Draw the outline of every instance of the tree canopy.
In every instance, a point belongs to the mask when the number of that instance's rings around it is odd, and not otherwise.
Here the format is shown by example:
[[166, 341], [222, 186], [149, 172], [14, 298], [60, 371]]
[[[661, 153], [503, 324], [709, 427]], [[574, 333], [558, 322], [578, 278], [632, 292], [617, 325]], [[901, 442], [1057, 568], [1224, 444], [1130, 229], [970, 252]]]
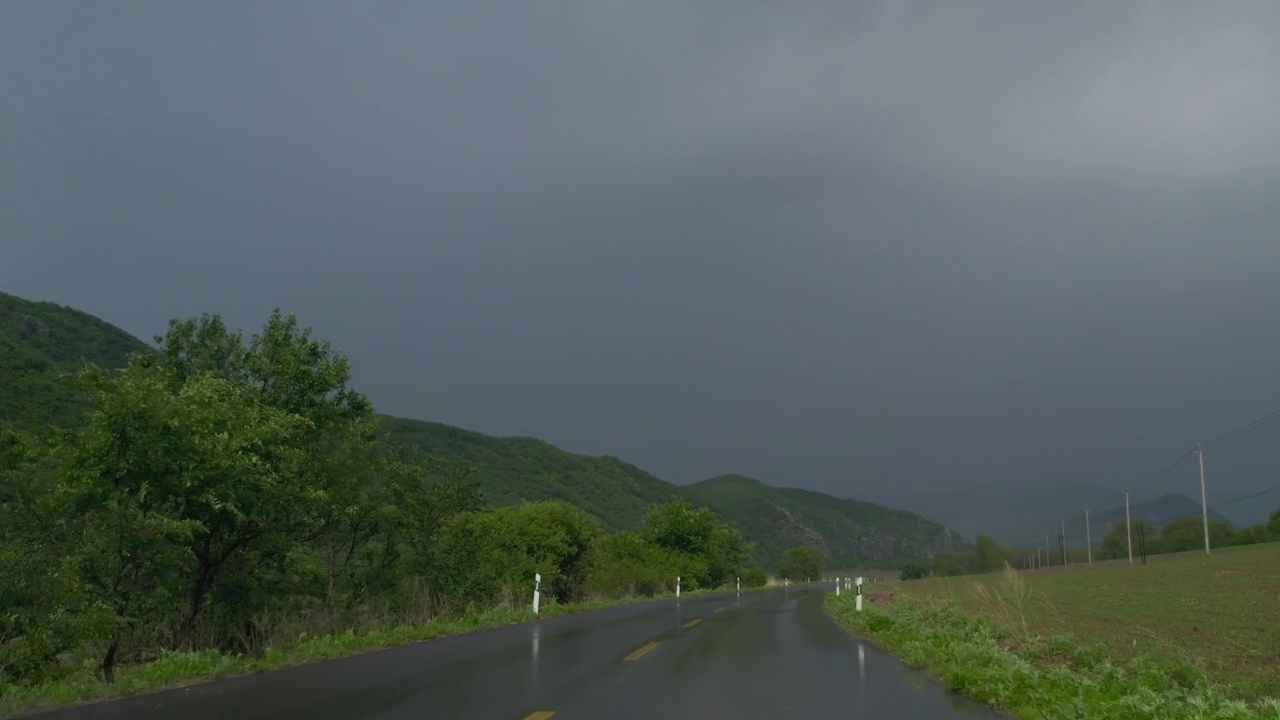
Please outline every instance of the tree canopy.
[[120, 372], [88, 364], [77, 375], [79, 422], [43, 433], [0, 431], [0, 608], [0, 682], [29, 683], [69, 671], [68, 657], [97, 663], [108, 681], [118, 663], [136, 663], [167, 650], [216, 650], [258, 655], [305, 632], [315, 634], [407, 623], [506, 604], [526, 605], [535, 574], [541, 574], [546, 603], [572, 602], [593, 595], [652, 594], [668, 590], [679, 575], [688, 589], [724, 586], [737, 577], [751, 549], [737, 529], [683, 500], [651, 506], [639, 530], [611, 535], [589, 514], [565, 502], [549, 501], [488, 509], [471, 465], [410, 452], [387, 441], [369, 401], [351, 387], [348, 360], [277, 310], [248, 341], [213, 315], [172, 321], [156, 352], [137, 352]]
[[784, 562], [778, 573], [780, 577], [786, 578], [794, 581], [807, 581], [817, 579], [821, 577], [825, 565], [823, 557], [817, 549], [809, 546], [798, 546], [787, 549]]

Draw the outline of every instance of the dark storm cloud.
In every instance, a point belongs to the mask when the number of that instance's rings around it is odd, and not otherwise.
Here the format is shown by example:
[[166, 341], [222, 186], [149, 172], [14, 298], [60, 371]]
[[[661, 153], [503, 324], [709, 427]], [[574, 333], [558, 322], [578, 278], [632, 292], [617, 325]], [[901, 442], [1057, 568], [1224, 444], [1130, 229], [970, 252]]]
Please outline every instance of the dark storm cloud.
[[[948, 488], [1090, 481], [1115, 487], [1179, 454], [1186, 444], [1268, 411], [1280, 398], [1276, 379], [1280, 198], [1280, 11], [1271, 3], [628, 3], [599, 1], [572, 3], [8, 3], [0, 12], [2, 283], [11, 291], [77, 305], [149, 337], [171, 316], [215, 310], [248, 327], [279, 304], [343, 346], [381, 409], [495, 432], [535, 434], [575, 450], [619, 455], [679, 482], [732, 470], [777, 483], [895, 501]], [[1278, 458], [1245, 447], [1224, 467], [1223, 494], [1266, 486]]]

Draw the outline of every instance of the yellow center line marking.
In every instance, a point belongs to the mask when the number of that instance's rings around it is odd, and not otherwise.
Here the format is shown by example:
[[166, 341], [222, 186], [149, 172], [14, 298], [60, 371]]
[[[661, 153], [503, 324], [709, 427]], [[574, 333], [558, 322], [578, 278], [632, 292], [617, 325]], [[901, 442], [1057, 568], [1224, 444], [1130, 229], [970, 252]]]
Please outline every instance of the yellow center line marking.
[[698, 618], [695, 618], [690, 620], [683, 624], [683, 628], [690, 628], [698, 624], [702, 620]]
[[659, 642], [657, 641], [651, 641], [631, 653], [624, 658], [628, 661], [633, 661], [638, 659], [658, 646]]
[[527, 716], [522, 720], [546, 720], [554, 715], [554, 711], [547, 711], [535, 711]]

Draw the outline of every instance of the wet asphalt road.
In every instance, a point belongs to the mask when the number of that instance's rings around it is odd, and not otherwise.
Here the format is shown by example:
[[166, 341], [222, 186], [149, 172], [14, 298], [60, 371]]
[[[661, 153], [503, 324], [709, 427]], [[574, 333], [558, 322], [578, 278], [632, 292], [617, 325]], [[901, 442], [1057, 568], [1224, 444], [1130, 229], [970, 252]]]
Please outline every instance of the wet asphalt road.
[[777, 718], [862, 718], [916, 720], [1001, 717], [953, 694], [894, 659], [842, 631], [821, 607], [827, 588], [794, 588], [646, 603], [542, 620], [534, 623], [451, 637], [374, 653], [34, 716], [46, 720], [284, 720], [416, 719], [515, 720]]

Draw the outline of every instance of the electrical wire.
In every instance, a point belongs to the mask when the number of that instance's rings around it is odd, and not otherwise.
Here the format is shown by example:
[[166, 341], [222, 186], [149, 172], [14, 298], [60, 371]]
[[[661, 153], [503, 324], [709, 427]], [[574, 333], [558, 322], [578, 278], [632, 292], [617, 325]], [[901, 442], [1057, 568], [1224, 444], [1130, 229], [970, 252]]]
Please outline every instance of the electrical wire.
[[1260, 434], [1280, 425], [1280, 417], [1278, 417], [1265, 424], [1257, 426], [1247, 433], [1233, 436], [1227, 439], [1216, 442], [1210, 445], [1206, 445], [1207, 448], [1215, 448], [1222, 447], [1237, 442], [1248, 439]]
[[1280, 410], [1275, 410], [1240, 427], [1211, 439], [1202, 444], [1206, 447], [1213, 447], [1237, 441], [1274, 427], [1280, 420]]
[[1196, 452], [1196, 448], [1191, 448], [1173, 463], [1157, 474], [1131, 487], [1134, 488], [1141, 488], [1149, 485], [1165, 477], [1181, 467], [1181, 465]]
[[1209, 510], [1215, 510], [1232, 505], [1236, 503], [1251, 499], [1280, 489], [1280, 485], [1277, 485], [1270, 488], [1257, 492], [1223, 503], [1210, 507]]
[[[1245, 440], [1280, 426], [1280, 408], [1239, 427], [1215, 437], [1195, 447], [1189, 449], [1171, 464], [1159, 472], [1126, 489], [1130, 491], [1146, 487], [1166, 477], [1179, 469], [1193, 455], [1199, 450], [1221, 447]], [[1214, 510], [1263, 495], [1280, 489], [1280, 485], [1208, 508]], [[1083, 512], [1072, 513], [1071, 519], [1075, 521], [1077, 514], [1083, 519]], [[1093, 507], [1106, 504], [1106, 500], [1100, 503], [1091, 503], [1088, 507]]]
[[[1157, 473], [1139, 483], [1128, 488], [1130, 490], [1145, 487], [1165, 477], [1179, 469], [1196, 452], [1196, 448], [1191, 448], [1174, 462]], [[1110, 507], [1110, 502], [1116, 492], [1123, 496], [1123, 491], [1111, 491], [1106, 498], [1099, 497], [1097, 502], [1090, 503], [1085, 506], [1094, 509], [1105, 509]], [[1083, 521], [1083, 511], [1078, 511], [1070, 516], [1071, 521], [1079, 520]]]

